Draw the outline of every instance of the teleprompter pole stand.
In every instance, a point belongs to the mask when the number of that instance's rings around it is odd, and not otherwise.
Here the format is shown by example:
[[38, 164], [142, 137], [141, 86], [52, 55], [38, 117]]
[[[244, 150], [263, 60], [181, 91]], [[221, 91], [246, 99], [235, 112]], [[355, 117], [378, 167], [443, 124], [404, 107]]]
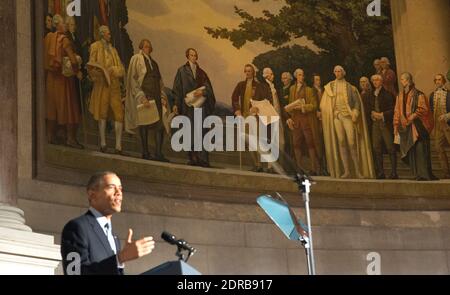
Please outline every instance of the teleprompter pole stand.
[[303, 200], [305, 204], [307, 224], [308, 236], [304, 236], [300, 235], [300, 241], [305, 249], [307, 258], [308, 272], [309, 275], [316, 275], [315, 266], [314, 252], [313, 247], [313, 238], [311, 225], [310, 206], [309, 207], [310, 199], [309, 195], [313, 183], [311, 178], [304, 174], [296, 174], [295, 180], [298, 186], [300, 195], [302, 195]]

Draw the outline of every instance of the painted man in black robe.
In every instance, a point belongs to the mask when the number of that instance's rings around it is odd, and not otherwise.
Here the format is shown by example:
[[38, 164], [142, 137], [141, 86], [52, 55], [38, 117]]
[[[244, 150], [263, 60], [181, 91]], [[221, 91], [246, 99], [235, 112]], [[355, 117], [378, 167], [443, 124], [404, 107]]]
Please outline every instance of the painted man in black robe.
[[[187, 63], [179, 68], [176, 75], [173, 87], [173, 91], [176, 98], [176, 105], [181, 116], [182, 115], [188, 117], [191, 123], [191, 149], [188, 153], [189, 159], [188, 165], [206, 167], [210, 167], [208, 154], [202, 146], [202, 151], [194, 151], [194, 107], [187, 105], [185, 101], [186, 95], [196, 90], [194, 97], [200, 97], [204, 96], [206, 99], [201, 107], [203, 120], [207, 117], [213, 114], [215, 108], [216, 100], [211, 82], [205, 71], [201, 68], [197, 62], [198, 58], [197, 50], [190, 48], [186, 51]], [[203, 129], [201, 132], [202, 136], [202, 140], [207, 130]], [[197, 90], [203, 86], [205, 90]]]

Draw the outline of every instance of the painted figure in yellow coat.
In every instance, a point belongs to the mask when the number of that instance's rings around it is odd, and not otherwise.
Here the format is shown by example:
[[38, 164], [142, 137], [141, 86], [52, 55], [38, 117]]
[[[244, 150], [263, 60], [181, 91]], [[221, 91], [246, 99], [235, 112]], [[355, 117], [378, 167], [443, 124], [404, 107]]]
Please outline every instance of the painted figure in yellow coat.
[[329, 171], [332, 177], [337, 178], [356, 178], [360, 179], [369, 178], [374, 178], [375, 174], [371, 147], [365, 115], [364, 106], [358, 90], [345, 80], [345, 72], [344, 68], [340, 66], [336, 66], [334, 72], [336, 80], [331, 82], [326, 86], [320, 106], [322, 114], [322, 118], [326, 155]]
[[87, 69], [90, 77], [94, 84], [90, 101], [89, 110], [99, 124], [100, 140], [100, 150], [106, 153], [106, 123], [110, 108], [115, 122], [116, 150], [117, 155], [122, 153], [122, 147], [121, 143], [124, 118], [124, 107], [122, 102], [121, 87], [120, 79], [124, 77], [125, 70], [117, 51], [111, 44], [111, 34], [109, 28], [102, 25], [99, 29], [101, 40], [92, 44], [90, 48], [90, 57]]

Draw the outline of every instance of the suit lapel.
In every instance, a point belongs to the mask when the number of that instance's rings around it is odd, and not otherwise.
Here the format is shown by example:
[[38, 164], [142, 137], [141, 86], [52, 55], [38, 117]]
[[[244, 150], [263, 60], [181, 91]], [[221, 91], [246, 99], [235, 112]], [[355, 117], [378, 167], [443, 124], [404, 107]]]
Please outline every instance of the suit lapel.
[[289, 99], [288, 97], [289, 104], [293, 102], [295, 99], [295, 85], [292, 85], [289, 89]]
[[382, 110], [384, 105], [384, 87], [382, 87], [378, 95], [378, 101], [380, 110]]
[[87, 213], [88, 219], [89, 217], [89, 222], [95, 234], [100, 241], [107, 253], [109, 253], [109, 255], [113, 254], [113, 250], [112, 250], [108, 240], [103, 230], [98, 223], [94, 216], [89, 212]]

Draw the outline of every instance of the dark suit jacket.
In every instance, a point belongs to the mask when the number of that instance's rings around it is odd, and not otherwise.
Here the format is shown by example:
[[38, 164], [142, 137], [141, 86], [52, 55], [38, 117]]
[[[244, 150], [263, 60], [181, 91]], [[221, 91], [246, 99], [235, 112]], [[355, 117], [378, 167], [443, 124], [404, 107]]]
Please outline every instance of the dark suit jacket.
[[371, 118], [372, 107], [374, 107], [374, 104], [370, 103], [374, 100], [374, 94], [372, 90], [368, 91], [364, 91], [366, 92], [361, 91], [361, 97], [364, 108], [364, 109], [366, 120], [367, 125], [369, 129], [369, 133], [371, 137], [372, 129], [372, 124], [373, 122]]
[[[67, 274], [67, 266], [74, 261], [67, 260], [68, 254], [72, 252], [78, 253], [81, 258], [81, 275], [122, 275], [124, 270], [118, 269], [117, 260], [116, 256], [113, 251], [103, 230], [92, 213], [89, 211], [84, 215], [79, 217], [71, 221], [64, 227], [61, 240], [61, 252], [64, 270], [64, 274]], [[120, 243], [117, 237], [113, 234], [116, 244], [117, 251], [120, 251]]]
[[190, 66], [189, 62], [178, 69], [173, 86], [173, 91], [175, 95], [176, 99], [176, 104], [178, 108], [181, 115], [185, 115], [191, 119], [194, 119], [194, 108], [189, 106], [185, 103], [185, 99], [186, 95], [194, 90], [204, 86], [206, 87], [205, 94], [206, 100], [202, 108], [203, 110], [203, 118], [205, 118], [213, 113], [215, 109], [216, 100], [211, 82], [208, 76], [205, 71], [198, 66], [197, 69], [197, 74], [195, 78]]
[[[242, 111], [242, 107], [246, 89], [247, 83], [247, 81], [242, 81], [237, 84], [237, 85], [232, 95], [232, 102], [233, 110], [234, 112], [239, 111], [237, 110]], [[262, 86], [258, 81], [254, 80], [253, 79], [252, 85], [253, 83], [254, 94], [252, 98], [253, 100], [257, 100], [259, 101], [265, 99], [263, 91]]]
[[263, 99], [265, 99], [269, 100], [272, 105], [273, 103], [273, 96], [272, 91], [270, 87], [270, 86], [266, 80], [265, 80], [261, 82], [262, 90]]
[[162, 112], [161, 89], [161, 81], [162, 77], [160, 71], [158, 63], [150, 56], [149, 58], [151, 63], [151, 67], [147, 59], [144, 56], [144, 61], [146, 66], [147, 72], [142, 83], [141, 87], [147, 98], [151, 98], [155, 100], [160, 117], [162, 117]]
[[71, 32], [66, 32], [66, 35], [71, 42], [72, 42], [73, 48], [76, 54], [81, 56], [82, 46], [77, 33], [75, 33], [75, 36], [70, 33]]
[[[383, 87], [381, 89], [378, 97], [379, 101], [380, 112], [382, 112], [383, 113], [385, 122], [387, 127], [393, 130], [393, 119], [395, 104], [395, 100], [394, 96]], [[370, 113], [375, 110], [375, 97], [374, 93], [371, 93], [370, 100]]]

